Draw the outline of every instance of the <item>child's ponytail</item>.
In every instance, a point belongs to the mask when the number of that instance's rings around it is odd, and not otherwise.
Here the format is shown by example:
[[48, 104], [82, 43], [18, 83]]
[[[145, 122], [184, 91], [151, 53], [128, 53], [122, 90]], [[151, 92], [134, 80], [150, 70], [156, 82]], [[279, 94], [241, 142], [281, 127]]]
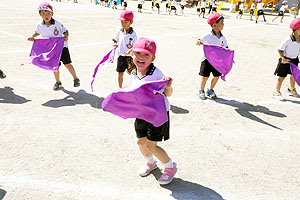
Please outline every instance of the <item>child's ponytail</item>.
[[131, 73], [135, 68], [136, 70], [136, 66], [133, 61], [132, 57], [131, 57], [127, 58], [127, 60], [128, 65], [127, 72], [128, 74], [132, 74]]

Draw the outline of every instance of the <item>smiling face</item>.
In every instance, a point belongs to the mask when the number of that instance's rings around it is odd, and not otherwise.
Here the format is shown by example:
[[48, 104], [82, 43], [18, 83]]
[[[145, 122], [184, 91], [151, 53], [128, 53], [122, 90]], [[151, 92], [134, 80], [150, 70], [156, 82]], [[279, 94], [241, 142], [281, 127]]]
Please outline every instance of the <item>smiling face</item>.
[[49, 25], [47, 24], [50, 24], [51, 19], [53, 15], [53, 12], [51, 12], [47, 10], [43, 10], [39, 11], [40, 16], [41, 16], [45, 23], [45, 24]]
[[221, 19], [217, 22], [219, 23], [214, 23], [213, 25], [213, 29], [215, 32], [222, 31], [224, 26], [224, 18]]
[[137, 71], [143, 73], [143, 74], [147, 72], [149, 66], [153, 61], [155, 59], [155, 55], [150, 54], [141, 52], [135, 52], [134, 50], [133, 55], [133, 61], [137, 68]]

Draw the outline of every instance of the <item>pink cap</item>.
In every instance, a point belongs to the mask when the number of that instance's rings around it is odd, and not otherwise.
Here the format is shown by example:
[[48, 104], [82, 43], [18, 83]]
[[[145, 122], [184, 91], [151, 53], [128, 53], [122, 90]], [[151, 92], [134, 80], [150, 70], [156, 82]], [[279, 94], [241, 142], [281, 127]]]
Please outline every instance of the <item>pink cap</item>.
[[123, 21], [132, 21], [134, 16], [132, 12], [133, 11], [128, 10], [124, 10], [120, 15], [120, 20]]
[[211, 25], [216, 22], [216, 21], [222, 17], [223, 17], [223, 14], [215, 13], [213, 14], [212, 14], [209, 16], [207, 21], [209, 25]]
[[47, 10], [48, 11], [53, 12], [53, 8], [49, 3], [45, 2], [41, 3], [40, 2], [38, 9], [39, 11], [43, 10]]
[[290, 24], [290, 28], [293, 30], [299, 29], [300, 27], [300, 18], [295, 18]]
[[156, 45], [154, 41], [150, 39], [144, 37], [140, 37], [134, 44], [133, 49], [133, 51], [138, 52], [146, 53], [148, 54], [155, 55], [156, 51]]

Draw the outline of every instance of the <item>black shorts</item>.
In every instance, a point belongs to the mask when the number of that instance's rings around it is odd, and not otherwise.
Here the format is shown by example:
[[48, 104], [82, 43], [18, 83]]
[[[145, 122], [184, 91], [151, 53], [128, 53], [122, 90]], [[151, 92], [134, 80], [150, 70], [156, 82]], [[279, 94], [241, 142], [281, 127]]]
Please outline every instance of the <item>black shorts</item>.
[[214, 6], [212, 9], [213, 12], [216, 12], [217, 10], [216, 6], [215, 8]]
[[250, 15], [253, 15], [254, 13], [254, 9], [251, 9], [250, 11]]
[[62, 61], [63, 64], [70, 64], [72, 62], [70, 57], [70, 53], [69, 52], [68, 47], [64, 47], [62, 51], [62, 52], [60, 60], [61, 62], [59, 64], [60, 67]]
[[108, 0], [105, 0], [106, 3], [108, 3]]
[[134, 124], [137, 138], [140, 138], [147, 137], [148, 140], [153, 141], [160, 141], [164, 140], [164, 141], [168, 140], [170, 136], [169, 132], [170, 128], [170, 123], [169, 112], [167, 112], [168, 117], [168, 121], [158, 127], [156, 127], [152, 124], [144, 120], [140, 119], [136, 119]]
[[160, 8], [159, 2], [158, 4], [157, 2], [155, 6], [158, 8]]
[[170, 7], [168, 2], [167, 4], [166, 2], [166, 8], [169, 8]]
[[104, 0], [99, 0], [102, 2], [104, 2]]
[[263, 10], [258, 10], [257, 15], [259, 16], [260, 15], [264, 15], [264, 14]]
[[209, 77], [210, 75], [211, 72], [215, 78], [216, 77], [223, 75], [215, 69], [208, 61], [206, 58], [205, 60], [201, 62], [200, 70], [199, 75], [206, 77]]
[[128, 67], [128, 60], [133, 58], [129, 56], [119, 56], [117, 62], [117, 66], [116, 71], [119, 72], [125, 72], [125, 71]]
[[175, 6], [171, 6], [171, 10], [177, 10]]
[[[290, 65], [289, 63], [282, 63], [282, 59], [280, 58], [279, 57], [279, 61], [276, 69], [274, 73], [274, 75], [276, 75], [280, 77], [285, 77], [288, 75], [286, 74], [291, 74]], [[298, 57], [294, 59], [289, 58], [287, 58], [291, 60], [291, 62], [297, 66], [299, 61]]]
[[115, 1], [113, 2], [116, 7], [117, 3], [117, 2]]
[[138, 4], [138, 8], [141, 9], [142, 9], [142, 4]]
[[242, 15], [243, 14], [243, 10], [239, 10], [239, 14]]
[[279, 11], [278, 16], [284, 16], [284, 12], [283, 11]]
[[204, 13], [205, 13], [205, 8], [201, 8], [201, 12]]
[[127, 2], [124, 2], [124, 7], [127, 7]]
[[185, 6], [181, 5], [181, 9], [184, 9], [184, 7]]

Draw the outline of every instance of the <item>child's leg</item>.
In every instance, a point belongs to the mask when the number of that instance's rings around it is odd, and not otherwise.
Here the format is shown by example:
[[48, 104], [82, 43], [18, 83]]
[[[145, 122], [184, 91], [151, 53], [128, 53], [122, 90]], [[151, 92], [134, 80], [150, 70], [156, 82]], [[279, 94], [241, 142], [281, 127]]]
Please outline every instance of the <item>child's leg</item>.
[[74, 79], [78, 77], [77, 76], [74, 68], [71, 63], [69, 64], [65, 64], [65, 66], [71, 74], [72, 75]]
[[118, 80], [119, 88], [122, 88], [123, 80], [124, 72], [118, 72]]
[[168, 163], [170, 159], [166, 152], [165, 151], [165, 150], [158, 146], [157, 147], [157, 142], [155, 141], [151, 141], [147, 139], [146, 138], [145, 144], [147, 151], [153, 154], [158, 160], [164, 164]]
[[147, 138], [145, 137], [141, 138], [138, 138], [137, 143], [142, 154], [142, 155], [146, 157], [150, 155], [151, 154], [146, 147], [146, 142]]
[[217, 77], [213, 77], [212, 81], [211, 79], [211, 83], [210, 90], [212, 90], [214, 88], [218, 81], [219, 77], [220, 76], [215, 76]]
[[294, 89], [295, 87], [295, 80], [293, 76], [291, 74], [290, 79], [290, 89]]
[[209, 77], [205, 77], [203, 75], [201, 81], [200, 86], [200, 90], [203, 91], [204, 91], [206, 83]]
[[276, 83], [276, 92], [280, 92], [281, 87], [282, 83], [285, 78], [286, 77], [278, 77], [278, 79]]
[[60, 75], [59, 71], [59, 67], [57, 72], [54, 72], [54, 74], [56, 82], [60, 82], [60, 77], [59, 73]]

